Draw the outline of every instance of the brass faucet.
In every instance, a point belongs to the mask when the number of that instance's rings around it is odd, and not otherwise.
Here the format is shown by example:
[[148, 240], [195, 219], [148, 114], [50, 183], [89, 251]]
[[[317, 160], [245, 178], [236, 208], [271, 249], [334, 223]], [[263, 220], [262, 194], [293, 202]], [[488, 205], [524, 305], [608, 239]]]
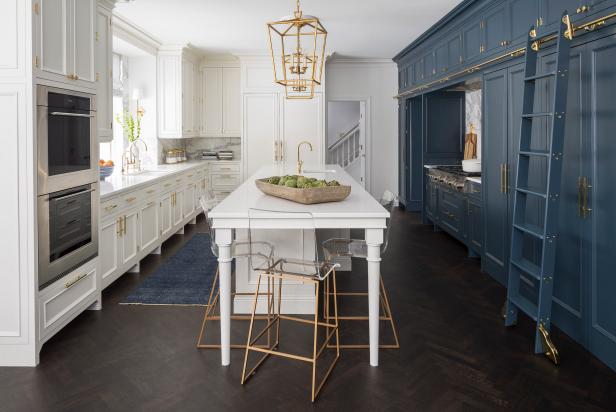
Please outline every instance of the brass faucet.
[[297, 174], [301, 176], [303, 162], [300, 158], [300, 149], [302, 145], [306, 144], [310, 147], [310, 151], [314, 151], [311, 143], [307, 141], [303, 141], [298, 144], [297, 151]]

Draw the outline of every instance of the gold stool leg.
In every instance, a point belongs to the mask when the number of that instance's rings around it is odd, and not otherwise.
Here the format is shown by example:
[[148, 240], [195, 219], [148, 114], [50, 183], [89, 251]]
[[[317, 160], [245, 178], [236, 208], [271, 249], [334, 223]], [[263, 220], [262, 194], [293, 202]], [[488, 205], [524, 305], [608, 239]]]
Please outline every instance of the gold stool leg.
[[243, 386], [246, 380], [246, 369], [249, 351], [250, 351], [254, 320], [257, 305], [262, 274], [259, 274], [258, 279], [256, 291], [254, 296], [252, 312], [251, 313], [251, 318], [249, 328], [248, 336], [246, 345], [244, 361], [241, 382]]
[[[380, 278], [380, 294], [379, 298], [381, 309], [383, 312], [383, 316], [379, 316], [379, 320], [389, 322], [391, 326], [394, 339], [394, 343], [390, 344], [379, 344], [380, 349], [400, 349], [398, 334], [397, 331], [391, 310], [387, 294], [382, 277]], [[337, 319], [347, 321], [369, 321], [369, 316], [339, 316]], [[348, 349], [369, 349], [369, 344], [341, 344], [339, 348]], [[337, 295], [346, 296], [353, 296], [360, 297], [369, 295], [365, 292], [341, 292]]]
[[[215, 302], [212, 301], [214, 291], [216, 287], [219, 275], [219, 266], [217, 265], [216, 273], [212, 284], [207, 306], [206, 306], [201, 328], [197, 343], [197, 348], [204, 348], [209, 345], [202, 345], [202, 339], [204, 334], [209, 313], [213, 308]], [[219, 294], [217, 290], [216, 294], [215, 301], [217, 300]]]

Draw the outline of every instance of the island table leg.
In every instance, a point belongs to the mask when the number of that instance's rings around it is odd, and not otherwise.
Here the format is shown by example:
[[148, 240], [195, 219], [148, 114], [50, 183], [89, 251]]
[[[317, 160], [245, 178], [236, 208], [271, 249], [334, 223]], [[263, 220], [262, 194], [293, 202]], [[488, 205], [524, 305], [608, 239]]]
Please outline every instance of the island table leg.
[[367, 244], [368, 280], [369, 328], [370, 362], [370, 366], [378, 366], [379, 334], [379, 321], [380, 267], [381, 258], [380, 255], [380, 249], [383, 242], [383, 229], [365, 229], [365, 239]]
[[218, 246], [219, 258], [218, 256], [219, 268], [219, 296], [220, 318], [220, 332], [221, 354], [222, 366], [230, 365], [230, 331], [231, 309], [231, 282], [232, 258], [231, 254], [232, 234], [232, 229], [216, 229], [216, 242]]

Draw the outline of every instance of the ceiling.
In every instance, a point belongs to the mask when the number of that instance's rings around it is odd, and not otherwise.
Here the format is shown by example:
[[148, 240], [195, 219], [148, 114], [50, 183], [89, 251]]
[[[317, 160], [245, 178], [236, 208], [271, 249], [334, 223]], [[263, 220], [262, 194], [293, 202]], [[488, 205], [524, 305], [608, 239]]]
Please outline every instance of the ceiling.
[[[218, 54], [267, 53], [265, 23], [290, 14], [295, 7], [295, 0], [136, 0], [116, 5], [117, 12], [166, 44], [184, 44], [189, 43], [204, 53]], [[391, 58], [458, 4], [459, 0], [302, 0], [301, 5], [303, 13], [317, 16], [328, 31], [328, 53], [351, 58]]]

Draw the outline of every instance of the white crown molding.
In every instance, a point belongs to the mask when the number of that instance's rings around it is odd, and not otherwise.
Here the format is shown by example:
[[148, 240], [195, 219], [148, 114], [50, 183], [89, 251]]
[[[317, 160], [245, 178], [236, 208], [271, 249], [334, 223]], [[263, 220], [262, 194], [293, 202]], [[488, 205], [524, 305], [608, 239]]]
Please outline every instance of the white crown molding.
[[380, 65], [386, 65], [395, 64], [392, 59], [372, 58], [352, 58], [331, 56], [333, 57], [327, 60], [327, 64], [331, 64], [335, 65], [342, 64], [357, 64]]
[[151, 54], [155, 55], [161, 47], [161, 42], [152, 35], [129, 20], [115, 12], [113, 12], [112, 25], [113, 35]]

